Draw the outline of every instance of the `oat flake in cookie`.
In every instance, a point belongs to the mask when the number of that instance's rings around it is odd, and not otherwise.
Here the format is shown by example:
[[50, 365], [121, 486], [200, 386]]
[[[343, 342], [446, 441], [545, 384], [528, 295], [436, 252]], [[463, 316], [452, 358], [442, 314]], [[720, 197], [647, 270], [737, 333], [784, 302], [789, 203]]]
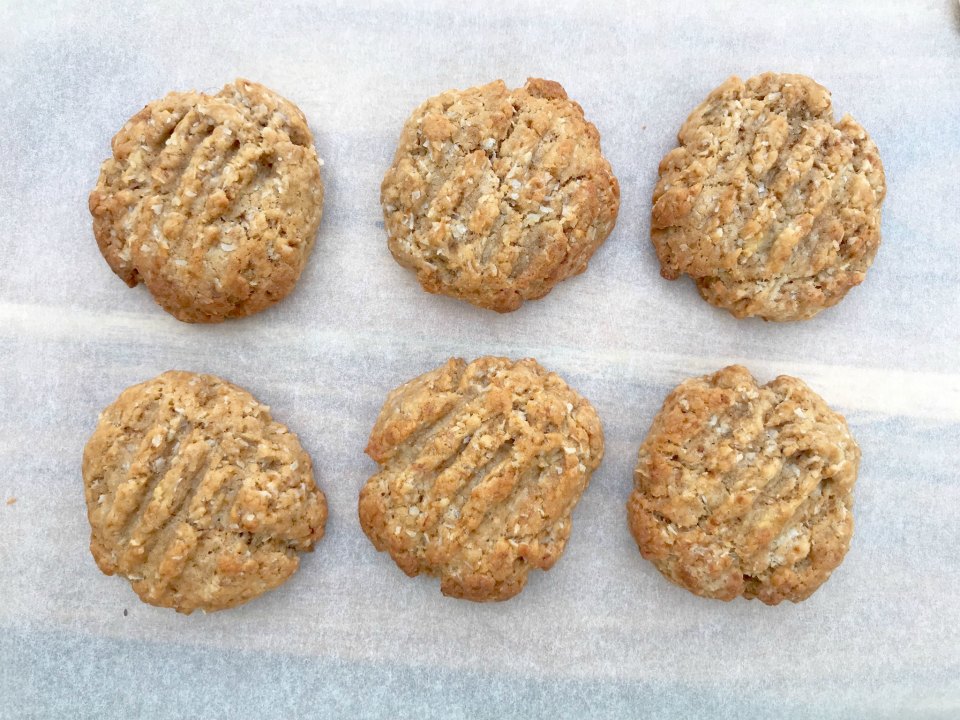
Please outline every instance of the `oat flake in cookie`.
[[559, 282], [586, 269], [590, 257], [612, 231], [619, 209], [619, 185], [601, 151], [599, 133], [557, 82], [530, 78], [524, 87], [511, 90], [501, 81], [465, 90], [450, 90], [430, 99], [416, 109], [403, 128], [395, 158], [382, 183], [381, 196], [390, 251], [400, 264], [415, 271], [422, 286], [431, 293], [443, 293], [501, 313], [517, 309], [524, 301], [543, 297]]
[[504, 358], [484, 357], [468, 363], [456, 358], [390, 392], [372, 431], [366, 451], [381, 466], [361, 490], [358, 509], [362, 528], [377, 549], [388, 552], [399, 567], [410, 576], [422, 573], [439, 576], [443, 594], [478, 601], [504, 600], [521, 592], [531, 568], [550, 569], [563, 552], [572, 527], [571, 514], [604, 452], [601, 424], [594, 408], [557, 376], [530, 359], [514, 362]]
[[881, 205], [887, 188], [877, 148], [864, 129], [849, 115], [835, 122], [829, 91], [802, 75], [766, 73], [743, 82], [735, 76], [725, 82], [691, 113], [678, 134], [679, 145], [662, 159], [653, 199], [651, 234], [664, 278], [675, 279], [685, 273], [693, 278], [702, 297], [738, 317], [756, 316], [773, 321], [804, 320], [839, 302], [850, 289], [863, 281], [880, 244]]
[[294, 434], [271, 418], [270, 411], [246, 391], [214, 376], [172, 371], [127, 389], [101, 415], [96, 429], [83, 451], [83, 473], [93, 556], [103, 573], [124, 575], [144, 602], [184, 612], [220, 610], [242, 604], [283, 583], [299, 568], [299, 552], [310, 551], [323, 534], [327, 513], [325, 497], [314, 483], [311, 460]]
[[131, 287], [143, 282], [159, 304], [178, 319], [189, 322], [213, 322], [253, 314], [284, 298], [292, 290], [309, 256], [322, 215], [323, 191], [319, 163], [305, 117], [296, 106], [265, 87], [239, 79], [212, 96], [194, 92], [175, 92], [151, 103], [129, 120], [112, 141], [113, 156], [103, 163], [98, 183], [89, 199], [96, 239], [103, 255], [115, 273]]
[[810, 596], [841, 562], [849, 546], [853, 528], [852, 495], [861, 453], [843, 418], [800, 380], [784, 375], [761, 387], [744, 367], [730, 366], [713, 374], [684, 381], [667, 398], [640, 449], [635, 475], [635, 487], [627, 506], [630, 528], [640, 550], [667, 578], [700, 596], [728, 600], [741, 595], [775, 605], [783, 600], [800, 601]]

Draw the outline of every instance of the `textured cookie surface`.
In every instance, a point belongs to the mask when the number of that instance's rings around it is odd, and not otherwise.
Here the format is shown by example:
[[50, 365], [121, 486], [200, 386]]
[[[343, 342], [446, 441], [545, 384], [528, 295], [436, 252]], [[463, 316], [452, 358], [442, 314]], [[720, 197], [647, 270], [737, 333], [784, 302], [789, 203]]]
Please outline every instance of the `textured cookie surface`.
[[261, 85], [239, 79], [212, 96], [192, 92], [171, 94], [150, 104], [131, 119], [112, 140], [113, 156], [102, 164], [99, 180], [89, 199], [97, 242], [111, 269], [131, 287], [143, 282], [163, 308], [179, 319], [190, 322], [214, 322], [255, 313], [285, 297], [296, 283], [314, 242], [322, 213], [323, 191], [318, 160], [306, 119], [296, 106]]
[[359, 502], [360, 525], [378, 550], [387, 550], [401, 569], [412, 576], [422, 572], [439, 576], [443, 594], [479, 601], [508, 599], [521, 591], [531, 568], [550, 569], [562, 553], [572, 527], [571, 513], [604, 454], [600, 421], [592, 406], [557, 377], [529, 359], [516, 362], [486, 356], [468, 364], [457, 358], [391, 391], [371, 433], [367, 452], [381, 467], [362, 489]]
[[679, 146], [663, 157], [653, 199], [651, 234], [665, 278], [674, 279], [685, 273], [692, 277], [704, 299], [738, 317], [755, 316], [777, 321], [805, 319], [840, 301], [849, 289], [862, 282], [880, 244], [880, 209], [885, 193], [885, 179], [877, 148], [862, 127], [848, 115], [835, 123], [829, 91], [805, 76], [767, 73], [744, 81], [734, 76], [717, 88], [689, 117], [678, 134]]
[[294, 434], [272, 419], [269, 410], [246, 391], [213, 376], [171, 371], [124, 391], [103, 413], [83, 453], [83, 473], [93, 556], [103, 573], [124, 575], [144, 602], [188, 613], [196, 609], [217, 610], [241, 604], [281, 584], [299, 568], [299, 551], [310, 551], [323, 534], [327, 511], [324, 495], [314, 484], [311, 461]]
[[801, 601], [814, 592], [843, 560], [853, 532], [852, 493], [861, 454], [843, 419], [799, 379], [783, 376], [761, 387], [745, 368], [733, 365], [708, 376], [686, 380], [668, 396], [640, 449], [633, 492], [627, 505], [630, 528], [644, 557], [652, 561], [667, 578], [699, 595], [728, 600], [740, 595], [774, 605], [783, 600]]
[[400, 264], [415, 271], [424, 288], [502, 312], [514, 310], [526, 300], [542, 297], [559, 282], [584, 270], [592, 254], [613, 230], [619, 207], [619, 185], [601, 151], [598, 132], [558, 83], [531, 78], [523, 88], [510, 90], [500, 81], [462, 91], [450, 90], [427, 101], [415, 111], [404, 126], [395, 158], [383, 181], [381, 195], [390, 251]]

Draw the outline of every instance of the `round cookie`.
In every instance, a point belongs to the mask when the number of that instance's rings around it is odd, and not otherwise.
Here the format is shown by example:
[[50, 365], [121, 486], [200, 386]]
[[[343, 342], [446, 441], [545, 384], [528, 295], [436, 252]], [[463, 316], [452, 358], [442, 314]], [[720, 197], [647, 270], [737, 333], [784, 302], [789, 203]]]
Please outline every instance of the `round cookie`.
[[463, 299], [478, 306], [504, 312], [515, 310], [525, 301], [545, 296], [558, 282], [584, 271], [591, 256], [613, 230], [619, 209], [619, 185], [601, 151], [598, 131], [557, 82], [530, 78], [523, 88], [509, 90], [501, 80], [463, 91], [451, 90], [430, 99], [417, 108], [405, 124], [393, 162], [382, 183], [381, 196], [390, 251], [400, 264], [415, 271], [423, 289]]
[[381, 467], [360, 492], [359, 511], [361, 526], [378, 551], [386, 550], [403, 571], [412, 577], [422, 572], [440, 577], [443, 594], [476, 601], [505, 600], [521, 592], [531, 568], [550, 569], [563, 552], [572, 527], [571, 513], [601, 460], [604, 448], [601, 424], [594, 408], [557, 376], [530, 359], [514, 362], [504, 358], [484, 357], [468, 363], [456, 358], [392, 391], [376, 421], [366, 451]]
[[97, 245], [114, 272], [132, 288], [142, 281], [166, 311], [185, 322], [213, 322], [253, 314], [281, 300], [294, 288], [313, 245], [322, 214], [323, 192], [319, 163], [305, 117], [296, 106], [260, 84], [239, 79], [212, 96], [194, 92], [172, 93], [140, 110], [112, 139], [113, 156], [102, 164], [99, 180], [89, 199]]
[[772, 605], [785, 599], [797, 602], [810, 596], [841, 562], [849, 546], [853, 528], [852, 493], [861, 453], [843, 418], [800, 380], [784, 375], [761, 387], [744, 367], [730, 366], [708, 376], [685, 380], [667, 398], [640, 449], [635, 475], [635, 488], [627, 505], [630, 528], [643, 556], [652, 561], [664, 576], [698, 595], [725, 600], [741, 595]]
[[172, 371], [125, 390], [103, 413], [83, 452], [83, 474], [91, 535], [91, 552], [103, 573], [124, 575], [144, 602], [190, 614], [195, 609], [211, 611], [240, 605], [285, 582], [299, 567], [298, 552], [310, 551], [323, 534], [327, 513], [325, 496], [314, 484], [311, 461], [294, 434], [271, 418], [269, 409], [244, 390], [214, 376]]
[[885, 193], [885, 178], [877, 148], [862, 127], [848, 115], [835, 123], [829, 91], [802, 75], [765, 73], [744, 82], [735, 76], [728, 79], [691, 113], [678, 134], [679, 145], [662, 159], [653, 199], [651, 235], [665, 279], [675, 279], [684, 272], [693, 278], [703, 299], [740, 317], [756, 316], [775, 321], [804, 320], [839, 302], [850, 289], [863, 281], [880, 243], [881, 206]]

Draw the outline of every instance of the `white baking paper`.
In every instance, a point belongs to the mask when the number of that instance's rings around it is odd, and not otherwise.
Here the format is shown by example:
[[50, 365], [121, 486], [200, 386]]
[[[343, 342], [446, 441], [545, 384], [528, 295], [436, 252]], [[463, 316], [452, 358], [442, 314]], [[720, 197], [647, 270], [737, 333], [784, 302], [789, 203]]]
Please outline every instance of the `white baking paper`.
[[[855, 0], [847, 2], [448, 2], [236, 3], [55, 2], [4, 0], [0, 5], [0, 90], [5, 113], [0, 152], [0, 718], [310, 717], [575, 718], [595, 717], [960, 718], [960, 480], [957, 461], [960, 433], [960, 10], [953, 0]], [[650, 200], [659, 161], [688, 112], [729, 74], [748, 76], [767, 70], [807, 73], [831, 89], [838, 114], [850, 112], [868, 129], [880, 148], [889, 183], [880, 253], [866, 280], [837, 307], [806, 323], [739, 321], [700, 300], [689, 280], [662, 281], [648, 237]], [[303, 439], [331, 508], [326, 536], [290, 583], [240, 609], [187, 617], [141, 604], [124, 580], [102, 576], [89, 554], [79, 458], [99, 412], [124, 388], [171, 368], [215, 373], [248, 388]], [[534, 356], [596, 404], [606, 429], [606, 457], [577, 509], [567, 552], [550, 573], [534, 573], [524, 593], [509, 602], [482, 605], [442, 597], [435, 579], [408, 579], [364, 538], [355, 516], [358, 490], [375, 467], [361, 450], [387, 391], [453, 355]], [[215, 326], [188, 326], [163, 313], [144, 289], [129, 290], [109, 271], [94, 242], [86, 201], [114, 132], [145, 103], [174, 89], [215, 90], [238, 75], [263, 82], [301, 106], [325, 163], [326, 207], [316, 248], [294, 294], [256, 317]], [[682, 378], [742, 361], [764, 381], [784, 372], [800, 376], [846, 416], [863, 450], [851, 551], [829, 582], [803, 605], [708, 601], [669, 584], [640, 556], [626, 528], [625, 509], [637, 447], [668, 390]], [[386, 250], [378, 190], [406, 115], [427, 96], [500, 78], [517, 87], [530, 75], [558, 79], [596, 125], [623, 190], [619, 223], [584, 275], [562, 283], [546, 298], [503, 316], [425, 292]]]

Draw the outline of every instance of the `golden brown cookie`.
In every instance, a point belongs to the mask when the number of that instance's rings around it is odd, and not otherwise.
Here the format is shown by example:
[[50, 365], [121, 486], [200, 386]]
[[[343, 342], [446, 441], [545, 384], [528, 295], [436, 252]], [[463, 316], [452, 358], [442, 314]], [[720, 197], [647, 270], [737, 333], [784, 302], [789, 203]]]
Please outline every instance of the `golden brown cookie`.
[[477, 601], [504, 600], [521, 592], [531, 568], [550, 569], [563, 552], [572, 526], [571, 514], [604, 452], [601, 423], [592, 405], [532, 359], [514, 362], [504, 358], [483, 357], [468, 364], [457, 358], [392, 390], [373, 428], [366, 451], [381, 467], [367, 482], [359, 497], [361, 527], [379, 551], [387, 550], [399, 567], [411, 577], [422, 572], [440, 577], [443, 594]]
[[325, 496], [314, 484], [311, 461], [294, 434], [271, 418], [269, 409], [244, 390], [214, 376], [172, 371], [125, 390], [100, 416], [98, 426], [83, 451], [83, 474], [91, 535], [91, 552], [103, 573], [124, 575], [144, 602], [184, 612], [218, 610], [242, 604], [283, 583], [299, 568], [298, 552], [310, 551], [323, 534], [327, 511]]
[[627, 505], [630, 528], [643, 556], [652, 561], [667, 578], [701, 596], [729, 600], [739, 595], [773, 605], [785, 599], [798, 602], [811, 595], [841, 562], [849, 546], [853, 528], [852, 493], [861, 453], [843, 418], [800, 380], [784, 375], [761, 387], [744, 367], [730, 366], [713, 374], [684, 381], [667, 398], [640, 449], [633, 492]]
[[802, 75], [765, 73], [744, 82], [735, 76], [728, 79], [691, 113], [678, 134], [679, 146], [663, 157], [653, 198], [651, 233], [665, 279], [675, 279], [685, 272], [693, 278], [702, 297], [738, 317], [758, 316], [773, 321], [804, 320], [839, 302], [851, 288], [863, 281], [880, 243], [881, 206], [885, 193], [884, 171], [876, 147], [863, 128], [848, 114], [835, 123], [829, 91]]
[[426, 291], [448, 295], [501, 312], [516, 310], [524, 301], [545, 296], [558, 282], [584, 271], [591, 256], [613, 230], [619, 209], [619, 185], [601, 151], [598, 131], [557, 82], [530, 78], [523, 88], [509, 90], [501, 80], [463, 91], [451, 90], [430, 99], [416, 109], [404, 126], [394, 161], [383, 180], [381, 194], [389, 247], [399, 264], [416, 271], [418, 279]]
[[212, 96], [194, 92], [174, 93], [151, 103], [129, 120], [112, 141], [113, 156], [103, 163], [98, 184], [88, 199], [97, 242], [111, 269], [131, 287], [143, 282], [159, 304], [178, 319], [189, 322], [216, 322], [257, 312], [282, 299], [294, 288], [313, 245], [322, 213], [323, 191], [319, 163], [305, 117], [297, 107], [262, 85], [239, 79]]

